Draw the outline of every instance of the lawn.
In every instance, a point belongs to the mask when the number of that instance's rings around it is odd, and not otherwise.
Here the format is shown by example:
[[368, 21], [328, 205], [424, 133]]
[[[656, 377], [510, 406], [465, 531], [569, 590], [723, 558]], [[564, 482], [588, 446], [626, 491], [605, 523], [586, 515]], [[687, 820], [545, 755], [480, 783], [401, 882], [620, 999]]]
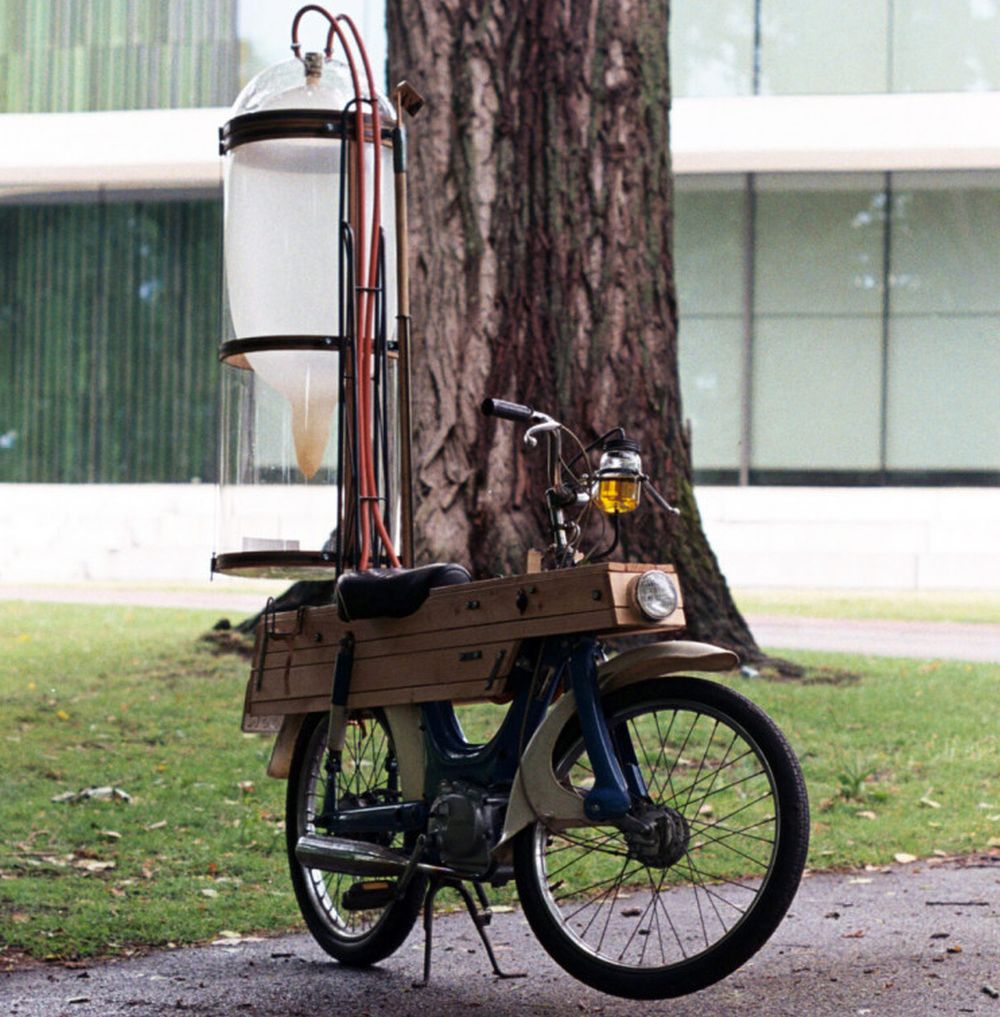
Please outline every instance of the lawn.
[[[0, 603], [0, 763], [8, 783], [0, 807], [0, 960], [21, 951], [37, 957], [73, 957], [129, 950], [132, 946], [204, 941], [226, 931], [282, 930], [299, 922], [287, 877], [282, 824], [284, 784], [264, 776], [271, 739], [240, 734], [239, 723], [247, 663], [233, 656], [216, 656], [197, 638], [217, 619], [214, 612]], [[983, 705], [995, 702], [1000, 666], [912, 662], [799, 654], [797, 660], [836, 669], [812, 671], [809, 683], [734, 678], [731, 682], [762, 705], [782, 726], [803, 762], [813, 806], [812, 867], [885, 864], [901, 851], [919, 856], [987, 849], [1000, 843], [1000, 719]], [[52, 800], [91, 787], [119, 787], [130, 799]]]

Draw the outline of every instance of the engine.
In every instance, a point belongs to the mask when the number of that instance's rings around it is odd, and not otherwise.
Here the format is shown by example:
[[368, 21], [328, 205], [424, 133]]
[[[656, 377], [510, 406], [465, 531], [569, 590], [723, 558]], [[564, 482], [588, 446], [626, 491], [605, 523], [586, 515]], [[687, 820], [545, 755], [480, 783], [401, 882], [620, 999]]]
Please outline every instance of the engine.
[[431, 848], [442, 864], [453, 868], [468, 876], [484, 877], [489, 875], [493, 864], [491, 848], [500, 838], [507, 797], [491, 794], [484, 788], [463, 782], [441, 782], [438, 795], [431, 804], [428, 822], [428, 837]]

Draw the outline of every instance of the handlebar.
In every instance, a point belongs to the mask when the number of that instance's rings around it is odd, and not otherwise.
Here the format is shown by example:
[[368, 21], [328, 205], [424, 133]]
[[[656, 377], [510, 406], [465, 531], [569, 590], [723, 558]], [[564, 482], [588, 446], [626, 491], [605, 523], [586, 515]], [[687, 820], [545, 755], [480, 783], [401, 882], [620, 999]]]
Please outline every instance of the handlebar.
[[486, 398], [481, 405], [481, 412], [486, 416], [495, 416], [505, 419], [524, 422], [531, 422], [539, 416], [531, 407], [499, 399]]

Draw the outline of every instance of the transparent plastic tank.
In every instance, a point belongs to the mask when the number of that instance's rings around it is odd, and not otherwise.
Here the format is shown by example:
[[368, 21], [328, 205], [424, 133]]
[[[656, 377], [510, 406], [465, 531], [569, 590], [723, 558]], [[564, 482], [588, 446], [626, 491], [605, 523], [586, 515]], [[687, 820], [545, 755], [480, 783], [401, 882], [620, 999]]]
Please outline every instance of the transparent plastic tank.
[[[369, 262], [374, 181], [374, 154], [369, 103], [361, 103], [365, 118], [365, 212], [362, 225], [349, 212], [356, 189], [353, 141], [343, 153], [342, 111], [348, 107], [351, 137], [355, 122], [354, 87], [346, 64], [309, 54], [306, 63], [294, 58], [260, 72], [243, 90], [232, 109], [232, 118], [259, 113], [263, 136], [231, 143], [225, 157], [225, 330], [227, 340], [255, 340], [254, 348], [230, 357], [223, 371], [223, 438], [216, 570], [258, 575], [301, 576], [326, 565], [338, 523], [339, 413], [343, 335], [347, 330], [352, 294], [341, 292], [343, 218], [349, 217], [356, 244], [364, 233], [364, 265]], [[381, 143], [381, 223], [384, 241], [384, 312], [390, 348], [394, 344], [397, 312], [395, 215], [392, 149], [385, 136]], [[392, 491], [398, 493], [398, 416], [394, 358], [390, 358], [387, 407]], [[322, 112], [329, 112], [329, 135], [278, 137], [295, 111], [310, 111], [312, 124], [325, 125]], [[384, 132], [396, 122], [385, 97], [378, 97]], [[394, 532], [399, 514], [387, 506]]]

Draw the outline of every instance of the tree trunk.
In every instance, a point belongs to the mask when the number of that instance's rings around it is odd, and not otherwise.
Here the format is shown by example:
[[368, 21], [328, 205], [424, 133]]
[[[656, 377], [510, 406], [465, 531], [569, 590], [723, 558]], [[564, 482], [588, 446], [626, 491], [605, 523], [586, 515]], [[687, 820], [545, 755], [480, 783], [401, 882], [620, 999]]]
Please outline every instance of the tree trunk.
[[623, 522], [622, 554], [630, 559], [676, 563], [685, 597], [691, 637], [726, 644], [753, 660], [761, 654], [736, 608], [703, 532], [692, 488], [690, 456], [682, 422], [677, 367], [677, 315], [671, 249], [672, 187], [669, 145], [668, 1], [664, 0], [388, 0], [390, 81], [408, 79], [428, 101], [410, 128], [409, 150], [417, 541], [421, 559], [470, 560], [479, 575], [523, 570], [527, 548], [544, 545], [543, 464], [520, 446], [521, 427], [479, 415], [483, 396], [508, 398], [549, 412], [589, 441], [619, 423], [641, 442], [645, 470], [683, 514], [672, 519], [648, 502]]

